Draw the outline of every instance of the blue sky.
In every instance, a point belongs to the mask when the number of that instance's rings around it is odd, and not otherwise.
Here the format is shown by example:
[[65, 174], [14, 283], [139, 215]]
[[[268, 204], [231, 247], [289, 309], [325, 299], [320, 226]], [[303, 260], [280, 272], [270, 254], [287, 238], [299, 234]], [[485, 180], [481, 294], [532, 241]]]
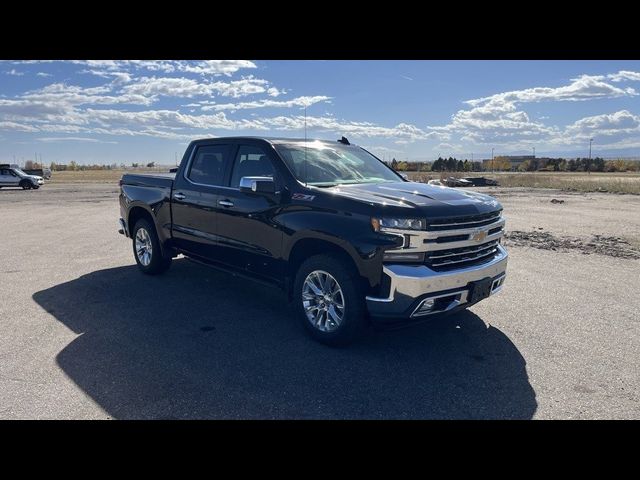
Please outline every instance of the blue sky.
[[587, 156], [590, 137], [593, 141], [594, 156], [640, 156], [640, 61], [144, 61], [109, 61], [0, 61], [0, 162], [21, 162], [40, 154], [44, 162], [114, 163], [151, 162], [170, 164], [181, 155], [190, 139], [212, 136], [251, 135], [298, 137], [304, 136], [304, 110], [307, 106], [307, 136], [337, 140], [342, 134], [384, 159], [432, 160], [439, 155], [478, 159], [489, 157], [493, 148], [496, 155], [531, 153], [534, 147], [537, 155]]

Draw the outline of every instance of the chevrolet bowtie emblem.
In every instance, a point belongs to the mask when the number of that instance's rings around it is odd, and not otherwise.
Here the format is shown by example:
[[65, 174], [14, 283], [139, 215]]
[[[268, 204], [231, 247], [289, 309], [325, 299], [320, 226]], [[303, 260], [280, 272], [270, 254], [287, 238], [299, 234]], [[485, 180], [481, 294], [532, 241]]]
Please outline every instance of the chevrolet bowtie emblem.
[[473, 240], [477, 242], [481, 242], [485, 240], [487, 236], [487, 231], [485, 230], [479, 230], [473, 234], [472, 239]]

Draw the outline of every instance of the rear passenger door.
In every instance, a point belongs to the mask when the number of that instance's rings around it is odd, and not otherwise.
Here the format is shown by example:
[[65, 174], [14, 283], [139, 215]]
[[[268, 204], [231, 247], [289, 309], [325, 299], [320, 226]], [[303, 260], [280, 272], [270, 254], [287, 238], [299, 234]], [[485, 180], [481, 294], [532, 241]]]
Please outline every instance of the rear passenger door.
[[176, 176], [172, 198], [172, 231], [174, 242], [178, 248], [192, 254], [208, 259], [212, 259], [216, 256], [217, 234], [217, 215], [216, 211], [219, 194], [228, 175], [228, 171], [231, 165], [232, 143], [223, 144], [212, 143], [196, 145], [184, 169]]

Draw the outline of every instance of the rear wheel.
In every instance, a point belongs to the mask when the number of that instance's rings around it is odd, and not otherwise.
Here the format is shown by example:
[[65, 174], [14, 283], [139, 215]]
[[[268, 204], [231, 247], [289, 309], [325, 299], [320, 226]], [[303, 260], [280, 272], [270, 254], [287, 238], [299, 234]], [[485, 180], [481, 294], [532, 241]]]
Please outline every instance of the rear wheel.
[[153, 275], [159, 274], [164, 272], [171, 266], [171, 257], [164, 257], [161, 249], [159, 240], [154, 226], [147, 219], [140, 219], [135, 225], [132, 234], [132, 240], [134, 256], [141, 271], [146, 274]]
[[349, 344], [363, 333], [366, 323], [365, 293], [358, 272], [345, 262], [329, 255], [318, 255], [310, 258], [303, 263], [298, 270], [294, 284], [294, 299], [297, 316], [311, 336], [319, 342], [333, 346], [339, 346]]

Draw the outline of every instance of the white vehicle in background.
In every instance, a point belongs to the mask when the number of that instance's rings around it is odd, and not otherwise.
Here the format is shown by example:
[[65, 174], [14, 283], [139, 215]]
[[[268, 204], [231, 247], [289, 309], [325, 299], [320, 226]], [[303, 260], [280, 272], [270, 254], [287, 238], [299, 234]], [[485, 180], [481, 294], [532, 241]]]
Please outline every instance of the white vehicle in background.
[[20, 187], [25, 190], [30, 189], [37, 189], [45, 183], [43, 177], [35, 175], [30, 175], [26, 173], [19, 168], [8, 165], [0, 165], [0, 188], [5, 187]]

